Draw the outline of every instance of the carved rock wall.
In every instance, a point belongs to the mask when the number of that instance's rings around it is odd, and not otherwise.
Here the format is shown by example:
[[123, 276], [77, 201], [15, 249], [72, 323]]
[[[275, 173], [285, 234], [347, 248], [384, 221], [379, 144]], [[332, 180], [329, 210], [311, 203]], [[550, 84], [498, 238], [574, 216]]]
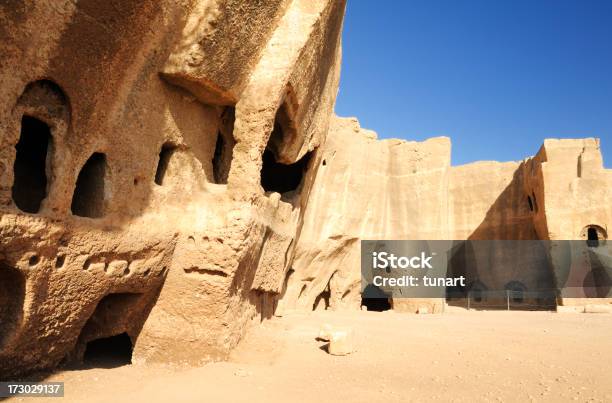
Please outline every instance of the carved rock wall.
[[[450, 167], [450, 140], [437, 137], [420, 143], [397, 140], [377, 140], [374, 132], [360, 128], [356, 119], [335, 118], [323, 149], [323, 155], [296, 249], [296, 257], [287, 278], [287, 287], [280, 305], [280, 309], [358, 308], [360, 304], [360, 240], [366, 239], [543, 240], [587, 240], [589, 228], [597, 232], [599, 239], [607, 239], [611, 221], [610, 188], [611, 170], [604, 169], [597, 139], [546, 140], [537, 155], [519, 162], [486, 161]], [[510, 271], [494, 265], [477, 273], [467, 273], [469, 286], [480, 284], [485, 289], [502, 290], [513, 281], [518, 281], [529, 291], [556, 288], [555, 266], [547, 267], [546, 262], [531, 266], [518, 262]], [[411, 312], [426, 308], [428, 312], [440, 312], [443, 308], [439, 300], [392, 300], [393, 309]], [[485, 261], [507, 261], [510, 251], [499, 249], [471, 251]], [[565, 297], [556, 302], [571, 303]], [[525, 250], [526, 257], [533, 250]]]
[[[193, 364], [224, 358], [245, 333], [249, 320], [262, 320], [286, 309], [358, 308], [360, 304], [359, 241], [363, 239], [568, 239], [607, 238], [611, 219], [611, 171], [604, 169], [597, 139], [547, 140], [535, 157], [519, 162], [484, 162], [450, 167], [450, 139], [442, 137], [420, 142], [377, 140], [374, 132], [360, 128], [356, 119], [338, 118], [333, 113], [340, 73], [342, 20], [346, 3], [341, 0], [196, 0], [24, 1], [10, 0], [0, 3], [0, 357], [0, 379], [83, 360], [92, 341], [125, 334], [133, 346], [132, 362], [173, 362]], [[402, 301], [391, 301], [395, 310], [438, 312], [444, 301]]]
[[314, 0], [238, 2], [213, 0], [183, 1], [121, 1], [11, 1], [0, 3], [0, 83], [0, 272], [0, 378], [82, 360], [90, 341], [127, 333], [133, 346], [132, 362], [166, 361], [194, 363], [223, 358], [242, 337], [248, 321], [272, 315], [289, 264], [319, 157], [317, 150], [326, 135], [338, 85], [343, 1]]
[[436, 138], [420, 143], [397, 140], [377, 140], [374, 132], [360, 128], [356, 119], [335, 117], [332, 123], [323, 151], [293, 262], [287, 278], [287, 288], [279, 309], [359, 308], [361, 302], [360, 289], [360, 239], [448, 239], [448, 183], [450, 163], [450, 140], [444, 137]]

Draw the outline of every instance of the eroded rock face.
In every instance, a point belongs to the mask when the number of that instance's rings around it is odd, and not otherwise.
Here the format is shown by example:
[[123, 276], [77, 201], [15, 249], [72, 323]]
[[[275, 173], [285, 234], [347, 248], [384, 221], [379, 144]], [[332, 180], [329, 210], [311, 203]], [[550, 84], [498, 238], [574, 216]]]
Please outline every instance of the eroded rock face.
[[355, 118], [335, 118], [332, 122], [320, 162], [293, 262], [287, 278], [287, 289], [278, 308], [285, 309], [359, 308], [361, 303], [360, 286], [360, 239], [449, 239], [448, 214], [448, 185], [450, 165], [450, 139], [443, 137], [431, 139], [421, 143], [393, 139], [377, 141], [375, 133], [361, 128]]
[[318, 149], [326, 135], [338, 85], [343, 1], [313, 0], [240, 2], [209, 0], [176, 2], [138, 1], [115, 2], [11, 1], [0, 4], [0, 80], [3, 88], [0, 103], [0, 379], [83, 359], [91, 341], [126, 335], [133, 347], [132, 362], [167, 361], [196, 363], [224, 357], [243, 335], [248, 319], [270, 317], [283, 286], [319, 158]]
[[[478, 162], [454, 167], [450, 167], [450, 141], [446, 138], [437, 138], [418, 143], [398, 140], [376, 140], [376, 133], [360, 128], [355, 118], [334, 118], [325, 144], [292, 265], [287, 277], [287, 287], [278, 309], [355, 309], [364, 304], [375, 310], [393, 309], [405, 312], [443, 312], [444, 301], [433, 299], [406, 299], [362, 301], [360, 294], [360, 240], [365, 239], [417, 239], [480, 240], [568, 240], [607, 239], [612, 217], [611, 190], [612, 170], [604, 169], [597, 139], [547, 140], [535, 156], [519, 162]], [[508, 246], [460, 252], [491, 262], [507, 260], [509, 255], [526, 257], [531, 266], [520, 261], [511, 267], [491, 264], [485, 272], [466, 272], [468, 287], [483, 290], [502, 290], [517, 286], [526, 291], [561, 288], [556, 270], [563, 265], [556, 262], [555, 250], [548, 252], [552, 267], [542, 270], [549, 263], [534, 266], [528, 258], [535, 244], [516, 243], [514, 247], [522, 250], [506, 250]], [[609, 303], [612, 299], [565, 298], [562, 293], [557, 300], [553, 292], [534, 302], [545, 307], [556, 304]], [[589, 268], [581, 253], [576, 253], [575, 266]]]
[[[239, 341], [251, 319], [261, 320], [286, 309], [360, 308], [359, 240], [364, 239], [607, 239], [611, 219], [611, 172], [603, 168], [597, 140], [547, 140], [536, 156], [520, 162], [482, 162], [451, 168], [449, 138], [436, 138], [421, 142], [376, 139], [376, 133], [360, 128], [356, 119], [338, 118], [332, 114], [340, 73], [340, 39], [344, 0], [224, 0], [8, 1], [0, 3], [0, 360], [0, 379], [83, 360], [92, 345], [112, 339], [127, 344], [127, 359], [133, 362], [169, 362], [195, 364], [224, 358]], [[384, 300], [371, 308], [433, 313], [444, 310], [444, 300]], [[538, 277], [524, 271], [526, 285]], [[503, 283], [504, 273], [489, 276]]]

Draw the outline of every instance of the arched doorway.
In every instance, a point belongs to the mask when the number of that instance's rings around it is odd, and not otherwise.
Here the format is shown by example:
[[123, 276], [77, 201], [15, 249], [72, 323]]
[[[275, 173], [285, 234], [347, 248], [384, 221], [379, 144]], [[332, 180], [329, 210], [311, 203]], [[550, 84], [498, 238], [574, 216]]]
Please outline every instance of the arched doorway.
[[600, 241], [604, 241], [607, 240], [607, 231], [602, 227], [598, 225], [594, 224], [586, 225], [581, 232], [580, 237], [586, 241], [588, 247], [596, 247], [600, 246]]
[[525, 294], [526, 288], [521, 282], [517, 281], [511, 281], [505, 285], [505, 289], [509, 294], [510, 302], [519, 304], [525, 302]]

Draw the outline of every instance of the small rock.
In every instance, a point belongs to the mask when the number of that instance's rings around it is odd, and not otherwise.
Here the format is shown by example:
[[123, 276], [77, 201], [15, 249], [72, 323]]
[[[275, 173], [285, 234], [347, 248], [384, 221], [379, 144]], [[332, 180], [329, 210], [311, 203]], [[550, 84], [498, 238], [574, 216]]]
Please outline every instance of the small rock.
[[347, 355], [354, 352], [353, 339], [352, 331], [348, 330], [336, 330], [331, 332], [329, 345], [328, 348], [328, 353], [332, 355]]

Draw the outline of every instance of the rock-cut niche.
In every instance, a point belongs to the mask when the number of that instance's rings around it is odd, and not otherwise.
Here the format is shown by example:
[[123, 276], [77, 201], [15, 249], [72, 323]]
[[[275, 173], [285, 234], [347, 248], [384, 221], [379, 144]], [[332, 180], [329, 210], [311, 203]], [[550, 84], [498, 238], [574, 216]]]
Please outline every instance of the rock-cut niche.
[[107, 169], [106, 154], [96, 152], [86, 161], [79, 174], [77, 179], [72, 201], [71, 209], [73, 214], [82, 217], [98, 218], [103, 217], [104, 213], [105, 178]]
[[607, 238], [607, 233], [603, 227], [596, 225], [592, 224], [585, 227], [582, 232], [582, 237], [586, 239], [588, 247], [597, 247], [600, 245], [600, 241], [605, 241]]
[[17, 208], [24, 212], [35, 214], [39, 212], [42, 202], [48, 196], [49, 182], [52, 176], [52, 165], [53, 135], [58, 134], [62, 136], [69, 123], [70, 115], [70, 109], [68, 100], [61, 88], [51, 80], [38, 80], [28, 84], [19, 98], [15, 107], [17, 112], [20, 125], [19, 138], [15, 146], [15, 160], [13, 166], [14, 181], [12, 188], [12, 199]]
[[505, 285], [505, 289], [509, 294], [510, 299], [511, 297], [511, 302], [516, 303], [523, 303], [525, 298], [526, 287], [520, 282], [516, 281], [512, 281]]
[[287, 109], [284, 103], [276, 113], [274, 127], [262, 157], [261, 184], [265, 192], [278, 192], [284, 197], [290, 196], [290, 193], [298, 190], [302, 182], [313, 152], [308, 152], [296, 162], [288, 162], [289, 158], [290, 150], [294, 149], [298, 140], [297, 131], [294, 123], [289, 117]]
[[392, 309], [389, 296], [382, 290], [378, 287], [374, 286], [373, 284], [369, 284], [364, 290], [363, 294], [362, 292], [361, 306], [365, 306], [368, 311], [372, 311], [381, 312]]
[[83, 362], [86, 366], [111, 368], [132, 363], [133, 340], [128, 333], [134, 325], [134, 316], [142, 309], [142, 294], [124, 293], [117, 293], [108, 295], [101, 299], [93, 313], [85, 325], [79, 338], [80, 343], [84, 343]]
[[117, 335], [93, 340], [87, 343], [83, 361], [87, 365], [111, 368], [120, 366], [130, 364], [132, 360], [132, 352], [133, 348], [131, 339], [126, 331]]
[[164, 185], [171, 159], [174, 155], [177, 149], [176, 145], [169, 143], [165, 143], [162, 147], [159, 154], [158, 164], [156, 169], [155, 178], [155, 183], [159, 186]]
[[47, 153], [52, 140], [50, 128], [47, 124], [35, 118], [24, 115], [21, 122], [21, 130], [19, 140], [15, 147], [16, 155], [14, 166], [14, 182], [12, 190], [12, 198], [18, 208], [26, 213], [38, 213], [42, 202], [47, 195]]

